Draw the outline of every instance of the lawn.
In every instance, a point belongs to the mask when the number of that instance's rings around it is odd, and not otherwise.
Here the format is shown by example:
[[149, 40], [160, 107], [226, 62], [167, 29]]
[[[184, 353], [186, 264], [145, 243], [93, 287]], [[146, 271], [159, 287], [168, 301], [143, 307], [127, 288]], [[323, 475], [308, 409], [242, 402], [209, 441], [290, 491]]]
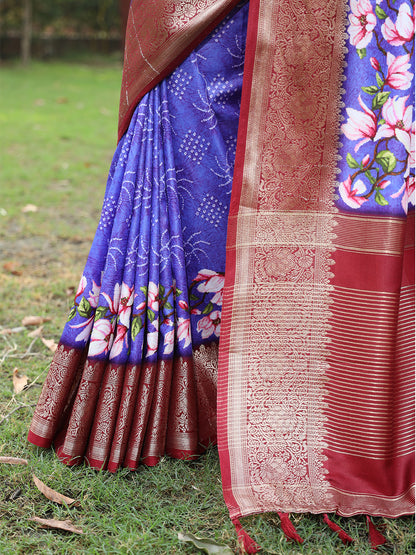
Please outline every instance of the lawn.
[[[185, 463], [166, 458], [155, 468], [142, 467], [136, 472], [121, 471], [114, 475], [107, 472], [96, 472], [84, 467], [68, 468], [57, 461], [53, 453], [35, 448], [26, 442], [27, 430], [52, 353], [42, 339], [57, 342], [97, 225], [108, 170], [115, 144], [121, 67], [117, 61], [96, 63], [33, 63], [28, 69], [9, 63], [0, 67], [0, 286], [1, 305], [0, 314], [0, 456], [22, 457], [28, 460], [28, 466], [0, 465], [0, 554], [80, 554], [148, 554], [197, 553], [197, 548], [177, 541], [178, 532], [197, 534], [236, 549], [235, 533], [222, 498], [218, 457], [214, 448], [197, 462]], [[292, 515], [292, 520], [305, 542], [302, 546], [286, 541], [275, 514], [243, 519], [243, 526], [262, 545], [264, 553], [299, 554], [371, 554], [364, 517], [344, 518], [333, 517], [356, 541], [346, 548], [318, 516]], [[374, 520], [388, 538], [388, 552], [404, 555], [414, 553], [414, 518], [407, 517], [391, 521], [379, 518]], [[45, 498], [32, 481], [33, 473], [54, 490], [80, 501], [79, 508], [59, 505]], [[83, 531], [83, 535], [42, 529], [31, 517], [69, 519]], [[29, 387], [15, 394], [13, 388], [14, 369], [22, 376], [27, 376]], [[30, 315], [44, 318], [43, 328], [33, 335], [36, 326], [22, 326], [23, 318]]]

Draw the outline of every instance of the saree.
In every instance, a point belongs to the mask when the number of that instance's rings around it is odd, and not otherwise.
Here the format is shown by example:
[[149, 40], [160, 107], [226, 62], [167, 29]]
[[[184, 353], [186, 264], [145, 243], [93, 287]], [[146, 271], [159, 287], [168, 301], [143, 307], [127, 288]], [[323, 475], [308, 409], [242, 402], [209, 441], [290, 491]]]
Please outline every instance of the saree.
[[[223, 0], [176, 3], [168, 1], [131, 3], [120, 105], [119, 143], [110, 173], [100, 224], [80, 286], [29, 432], [29, 441], [42, 446], [54, 444], [58, 454], [67, 464], [86, 462], [97, 468], [137, 467], [138, 463], [155, 464], [165, 454], [188, 459], [218, 440], [224, 497], [232, 519], [261, 512], [297, 512], [380, 515], [394, 518], [414, 510], [413, 306], [414, 292], [414, 126], [412, 119], [414, 64], [412, 3], [404, 1], [397, 7], [364, 0], [318, 2], [251, 0], [249, 4]], [[192, 111], [200, 115], [194, 128]]]

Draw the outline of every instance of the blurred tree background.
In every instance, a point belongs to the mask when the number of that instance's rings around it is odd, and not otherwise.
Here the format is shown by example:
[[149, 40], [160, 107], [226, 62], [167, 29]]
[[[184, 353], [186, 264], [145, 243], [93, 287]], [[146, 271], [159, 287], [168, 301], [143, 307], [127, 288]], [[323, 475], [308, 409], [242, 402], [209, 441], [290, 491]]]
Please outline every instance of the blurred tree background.
[[0, 59], [6, 59], [20, 57], [25, 64], [33, 57], [42, 59], [54, 57], [70, 56], [75, 53], [88, 50], [98, 54], [105, 54], [121, 50], [128, 10], [129, 0], [0, 0]]

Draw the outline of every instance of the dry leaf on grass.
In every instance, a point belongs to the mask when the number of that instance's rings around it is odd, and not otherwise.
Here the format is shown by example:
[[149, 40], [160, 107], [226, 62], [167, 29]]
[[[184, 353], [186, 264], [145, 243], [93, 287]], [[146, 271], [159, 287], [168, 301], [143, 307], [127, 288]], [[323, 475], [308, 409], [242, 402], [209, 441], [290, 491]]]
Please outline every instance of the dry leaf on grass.
[[47, 318], [39, 316], [35, 316], [29, 315], [31, 316], [27, 316], [22, 319], [22, 325], [25, 326], [38, 326], [44, 323], [45, 322], [50, 321], [50, 318]]
[[33, 476], [33, 480], [35, 485], [42, 494], [50, 500], [63, 505], [65, 504], [71, 507], [76, 507], [80, 505], [80, 502], [61, 494], [54, 490], [50, 488], [34, 475]]
[[12, 457], [4, 456], [0, 456], [0, 463], [10, 464], [15, 465], [27, 465], [28, 463], [27, 459]]
[[20, 377], [18, 368], [14, 368], [13, 373], [13, 385], [14, 393], [17, 394], [21, 392], [25, 387], [28, 383], [28, 377], [26, 376], [21, 376]]
[[50, 340], [46, 339], [42, 337], [41, 340], [43, 344], [47, 347], [53, 352], [55, 352], [58, 346], [52, 339]]
[[33, 517], [28, 520], [38, 523], [42, 528], [51, 529], [57, 529], [67, 531], [72, 533], [83, 534], [82, 529], [75, 527], [73, 523], [69, 520], [44, 519], [37, 517]]
[[21, 212], [25, 213], [32, 212], [36, 212], [38, 211], [38, 207], [36, 205], [30, 204], [28, 204], [23, 207], [22, 206]]
[[11, 273], [12, 275], [21, 276], [23, 273], [21, 266], [18, 262], [14, 261], [8, 261], [3, 264], [3, 269], [7, 272]]
[[[27, 335], [32, 338], [36, 337], [40, 337], [42, 333], [43, 329], [43, 326], [40, 326], [38, 327], [29, 333]], [[24, 327], [23, 329], [25, 329]]]
[[185, 542], [189, 542], [191, 543], [200, 550], [204, 551], [210, 555], [212, 554], [219, 555], [233, 555], [234, 552], [226, 545], [222, 545], [218, 543], [214, 540], [207, 538], [201, 538], [196, 536], [192, 534], [186, 534], [178, 533], [178, 540]]
[[16, 333], [21, 333], [19, 332], [25, 331], [26, 328], [21, 326], [13, 328], [4, 328], [0, 330], [0, 335], [8, 335]]

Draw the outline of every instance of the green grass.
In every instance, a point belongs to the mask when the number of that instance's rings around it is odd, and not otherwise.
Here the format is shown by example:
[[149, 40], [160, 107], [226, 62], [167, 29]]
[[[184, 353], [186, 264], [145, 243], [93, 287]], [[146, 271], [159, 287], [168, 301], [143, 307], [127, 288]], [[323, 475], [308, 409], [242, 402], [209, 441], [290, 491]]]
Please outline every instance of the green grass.
[[[43, 337], [58, 341], [98, 220], [108, 169], [115, 143], [119, 88], [121, 73], [118, 63], [66, 64], [55, 63], [35, 63], [27, 69], [12, 64], [0, 67], [0, 294], [0, 329], [20, 327], [23, 316], [31, 314], [51, 319], [44, 324]], [[235, 533], [222, 498], [218, 457], [214, 448], [197, 462], [185, 463], [166, 458], [155, 468], [142, 467], [136, 472], [121, 471], [114, 475], [81, 467], [69, 468], [59, 463], [53, 453], [32, 447], [26, 441], [27, 430], [51, 356], [41, 340], [28, 337], [29, 330], [0, 336], [0, 455], [28, 458], [28, 467], [0, 465], [0, 554], [102, 554], [148, 554], [195, 553], [197, 549], [177, 541], [178, 531], [204, 536], [236, 548]], [[334, 518], [357, 542], [346, 548], [323, 523], [320, 515], [291, 515], [297, 530], [306, 541], [302, 546], [287, 542], [274, 514], [242, 519], [243, 525], [262, 546], [265, 553], [304, 554], [370, 554], [364, 517]], [[376, 519], [388, 538], [391, 553], [413, 554], [414, 519], [407, 517], [392, 521]], [[31, 478], [32, 472], [57, 491], [82, 501], [79, 508], [62, 507], [47, 500], [35, 487]], [[29, 519], [34, 516], [63, 519], [68, 517], [84, 530], [83, 536], [42, 529]], [[13, 395], [12, 374], [15, 367], [35, 384], [18, 395]], [[26, 204], [37, 205], [38, 212], [21, 212]]]

